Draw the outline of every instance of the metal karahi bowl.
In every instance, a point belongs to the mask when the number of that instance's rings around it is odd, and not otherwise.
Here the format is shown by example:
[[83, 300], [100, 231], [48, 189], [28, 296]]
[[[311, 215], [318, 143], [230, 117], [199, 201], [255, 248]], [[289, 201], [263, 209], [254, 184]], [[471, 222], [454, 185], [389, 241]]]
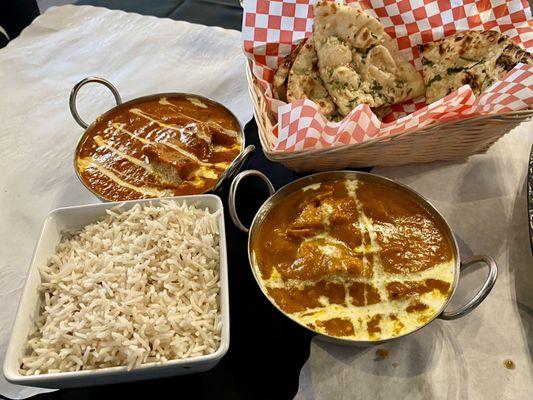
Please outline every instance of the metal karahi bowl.
[[[237, 227], [248, 234], [248, 256], [253, 275], [260, 289], [273, 305], [282, 313], [305, 328], [317, 334], [319, 338], [339, 344], [346, 345], [364, 346], [380, 344], [395, 340], [420, 330], [437, 318], [451, 320], [462, 317], [474, 310], [485, 298], [490, 292], [497, 278], [498, 269], [494, 260], [490, 256], [479, 255], [473, 256], [466, 260], [461, 260], [457, 242], [448, 223], [433, 205], [419, 193], [404, 185], [375, 174], [353, 171], [337, 171], [318, 173], [301, 178], [290, 183], [276, 191], [267, 177], [261, 172], [254, 170], [247, 170], [238, 174], [232, 182], [229, 193], [229, 210], [232, 220]], [[254, 240], [262, 226], [269, 211], [280, 204], [291, 194], [309, 185], [331, 181], [348, 179], [377, 183], [404, 193], [408, 195], [429, 212], [450, 244], [454, 262], [454, 272], [450, 290], [445, 301], [437, 312], [425, 322], [413, 330], [393, 337], [377, 340], [358, 340], [328, 335], [313, 329], [301, 323], [280, 308], [267, 293], [259, 273], [258, 264], [254, 252]], [[243, 225], [237, 214], [236, 205], [236, 192], [241, 181], [248, 176], [255, 176], [261, 178], [267, 185], [270, 195], [257, 212], [249, 228]], [[483, 263], [488, 269], [488, 274], [482, 286], [476, 294], [466, 303], [454, 310], [448, 312], [446, 309], [453, 296], [459, 281], [461, 270], [478, 263]]]
[[[194, 94], [177, 92], [159, 93], [136, 98], [123, 103], [120, 95], [116, 87], [111, 83], [103, 78], [95, 77], [87, 77], [79, 82], [72, 88], [69, 99], [69, 105], [71, 113], [76, 122], [85, 130], [78, 140], [73, 160], [75, 173], [81, 183], [98, 198], [103, 201], [114, 201], [107, 198], [85, 182], [82, 177], [77, 167], [77, 158], [82, 144], [84, 140], [92, 131], [97, 123], [109, 117], [109, 115], [118, 109], [128, 107], [143, 102], [165, 97], [168, 98], [196, 98], [204, 102], [208, 102], [216, 105], [224, 109], [238, 122], [239, 128], [238, 133], [240, 140], [241, 146], [239, 154], [221, 175], [215, 185], [210, 189], [195, 194], [215, 193], [222, 187], [226, 180], [238, 172], [255, 148], [253, 145], [245, 146], [245, 137], [243, 128], [239, 121], [233, 113], [223, 105], [208, 98]], [[77, 96], [80, 89], [88, 83], [97, 83], [103, 85], [109, 89], [112, 93], [116, 102], [116, 106], [110, 109], [98, 117], [90, 124], [86, 123], [80, 116], [76, 104]]]

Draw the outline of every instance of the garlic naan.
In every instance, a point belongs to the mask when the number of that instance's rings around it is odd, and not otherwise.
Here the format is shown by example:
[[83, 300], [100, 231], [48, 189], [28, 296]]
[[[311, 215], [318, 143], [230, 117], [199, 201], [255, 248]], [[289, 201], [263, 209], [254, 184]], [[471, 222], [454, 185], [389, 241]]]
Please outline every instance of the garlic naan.
[[501, 78], [518, 63], [533, 64], [533, 56], [512, 42], [510, 38], [496, 31], [464, 31], [437, 41], [419, 46], [422, 57], [424, 79], [426, 86], [426, 103], [431, 103], [444, 97], [467, 83], [475, 94], [478, 95], [484, 91], [496, 81]]
[[310, 99], [316, 103], [326, 118], [333, 119], [337, 119], [337, 108], [319, 75], [317, 54], [315, 50], [313, 38], [311, 37], [306, 39], [296, 55], [289, 73], [287, 88], [287, 101], [292, 102], [301, 99]]
[[423, 79], [411, 64], [401, 58], [395, 42], [385, 32], [379, 21], [360, 10], [350, 6], [342, 5], [329, 1], [323, 1], [314, 6], [314, 39], [318, 60], [319, 73], [329, 93], [342, 115], [346, 115], [359, 104], [367, 104], [372, 107], [394, 104], [423, 95], [425, 90]]
[[298, 53], [305, 42], [304, 39], [297, 47], [293, 49], [291, 53], [284, 58], [282, 62], [278, 67], [274, 76], [273, 80], [272, 89], [274, 98], [287, 102], [287, 85], [289, 73], [292, 66], [295, 58]]

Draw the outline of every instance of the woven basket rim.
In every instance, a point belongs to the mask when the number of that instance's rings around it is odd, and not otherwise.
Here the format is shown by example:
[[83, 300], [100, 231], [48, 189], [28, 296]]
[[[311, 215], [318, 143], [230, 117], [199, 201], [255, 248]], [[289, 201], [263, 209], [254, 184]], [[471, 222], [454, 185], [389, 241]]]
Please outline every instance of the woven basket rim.
[[405, 136], [413, 134], [420, 135], [430, 135], [435, 128], [445, 129], [452, 125], [457, 125], [474, 124], [480, 121], [488, 121], [505, 119], [505, 116], [526, 115], [526, 118], [533, 116], [533, 109], [529, 109], [498, 114], [487, 115], [468, 118], [440, 123], [434, 123], [419, 130], [412, 130], [393, 135], [373, 138], [360, 143], [344, 144], [314, 149], [308, 149], [288, 151], [279, 151], [267, 149], [269, 153], [278, 155], [281, 154], [286, 154], [295, 155], [304, 153], [307, 155], [319, 152], [322, 153], [338, 148], [349, 149], [357, 147], [359, 149], [381, 142], [389, 142], [401, 140]]

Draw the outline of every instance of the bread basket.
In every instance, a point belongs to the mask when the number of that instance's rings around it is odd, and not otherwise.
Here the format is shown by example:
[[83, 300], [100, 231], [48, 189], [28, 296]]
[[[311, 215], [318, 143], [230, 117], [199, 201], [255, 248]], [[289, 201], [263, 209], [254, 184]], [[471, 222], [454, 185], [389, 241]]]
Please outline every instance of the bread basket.
[[252, 72], [252, 64], [249, 60], [247, 67], [247, 75], [250, 93], [254, 107], [254, 114], [262, 147], [265, 155], [271, 161], [278, 162], [295, 171], [322, 171], [339, 169], [378, 166], [396, 166], [412, 163], [459, 160], [465, 159], [472, 155], [486, 152], [497, 140], [520, 124], [533, 116], [531, 109], [494, 115], [487, 115], [464, 120], [435, 124], [425, 128], [392, 136], [379, 137], [362, 143], [325, 148], [290, 152], [273, 152], [271, 145], [276, 118], [270, 110], [264, 92]]

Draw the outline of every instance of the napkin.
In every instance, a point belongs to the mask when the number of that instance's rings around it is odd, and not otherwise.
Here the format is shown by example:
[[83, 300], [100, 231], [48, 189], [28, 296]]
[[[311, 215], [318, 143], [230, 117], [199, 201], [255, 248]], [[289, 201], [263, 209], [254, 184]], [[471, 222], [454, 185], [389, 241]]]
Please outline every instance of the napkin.
[[[529, 243], [527, 206], [525, 182], [530, 149], [533, 142], [533, 121], [521, 125], [494, 145], [486, 155], [477, 155], [462, 163], [437, 163], [390, 168], [376, 168], [372, 172], [394, 179], [411, 187], [430, 200], [449, 222], [459, 244], [461, 256], [465, 258], [473, 254], [487, 254], [495, 259], [499, 267], [498, 279], [492, 291], [479, 307], [463, 318], [452, 321], [436, 320], [418, 332], [385, 345], [362, 348], [340, 347], [314, 339], [309, 360], [305, 363], [300, 376], [300, 387], [296, 399], [377, 399], [384, 398], [438, 400], [461, 399], [479, 400], [492, 399], [529, 400], [533, 393], [533, 260]], [[480, 267], [461, 272], [459, 285], [450, 308], [461, 305], [479, 289], [486, 275], [486, 269]], [[504, 365], [508, 359], [514, 363], [516, 369], [508, 369]]]
[[[252, 118], [252, 108], [249, 98], [239, 32], [87, 6], [65, 6], [51, 8], [33, 22], [21, 35], [0, 52], [0, 205], [0, 305], [0, 360], [2, 364], [33, 249], [46, 214], [56, 207], [98, 202], [96, 198], [79, 183], [74, 173], [73, 160], [76, 143], [83, 131], [74, 121], [69, 112], [68, 98], [71, 87], [84, 77], [95, 75], [108, 79], [117, 87], [124, 101], [140, 96], [162, 92], [189, 92], [207, 96], [227, 106], [244, 126]], [[78, 105], [82, 118], [89, 122], [114, 105], [112, 95], [101, 86], [89, 84], [80, 91]], [[9, 385], [1, 375], [0, 380], [0, 394], [12, 398], [24, 398], [46, 390]]]

